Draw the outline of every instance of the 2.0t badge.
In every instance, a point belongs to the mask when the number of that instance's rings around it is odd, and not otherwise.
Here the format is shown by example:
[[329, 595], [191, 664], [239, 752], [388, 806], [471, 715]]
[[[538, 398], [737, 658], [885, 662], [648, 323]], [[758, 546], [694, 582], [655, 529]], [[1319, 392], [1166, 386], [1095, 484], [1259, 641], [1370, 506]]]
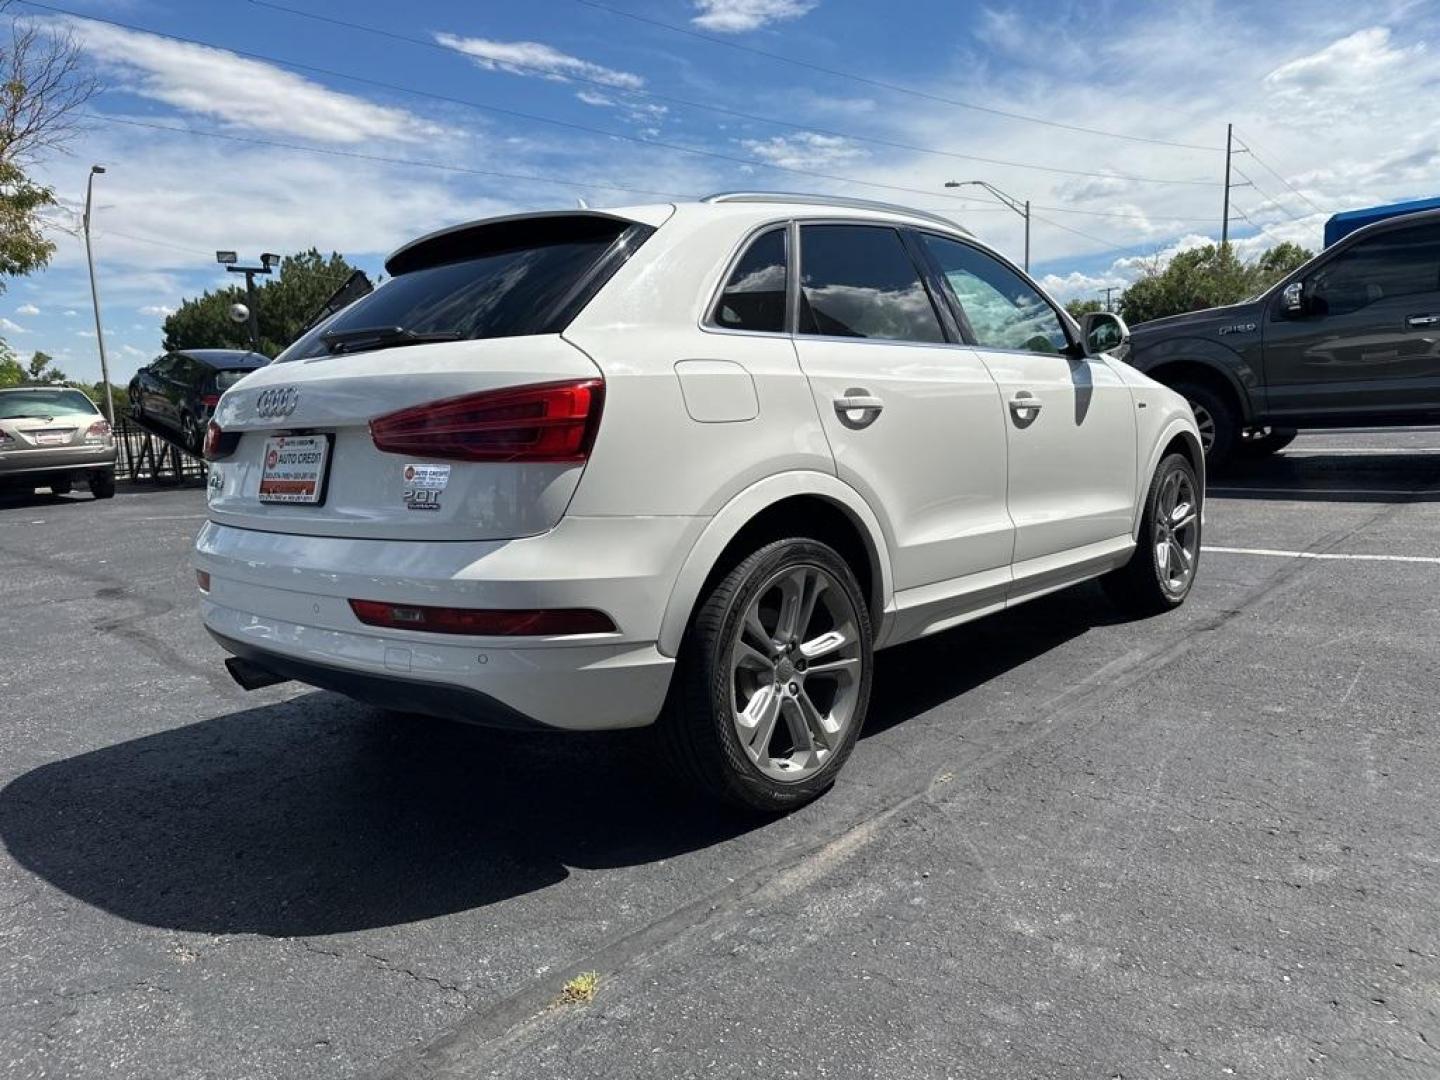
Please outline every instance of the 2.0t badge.
[[256, 415], [261, 418], [279, 418], [288, 416], [294, 412], [298, 404], [298, 389], [289, 386], [268, 389], [261, 392], [256, 399]]

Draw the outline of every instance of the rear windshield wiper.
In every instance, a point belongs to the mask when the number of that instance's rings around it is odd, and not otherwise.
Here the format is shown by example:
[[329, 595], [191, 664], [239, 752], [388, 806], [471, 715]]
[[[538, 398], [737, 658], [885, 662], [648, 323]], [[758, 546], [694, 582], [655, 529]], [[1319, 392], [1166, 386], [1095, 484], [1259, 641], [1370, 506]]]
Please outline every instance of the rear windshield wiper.
[[441, 331], [419, 332], [396, 326], [332, 330], [321, 334], [321, 339], [331, 354], [358, 352], [398, 345], [461, 340], [463, 335], [455, 331]]

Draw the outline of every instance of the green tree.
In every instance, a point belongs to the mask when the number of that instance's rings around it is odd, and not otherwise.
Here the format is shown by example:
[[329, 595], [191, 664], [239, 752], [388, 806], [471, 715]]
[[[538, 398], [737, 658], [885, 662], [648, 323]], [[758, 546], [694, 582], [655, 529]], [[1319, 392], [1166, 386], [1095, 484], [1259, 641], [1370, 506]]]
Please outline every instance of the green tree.
[[1252, 263], [1242, 262], [1231, 245], [1210, 245], [1181, 252], [1166, 262], [1157, 256], [1144, 267], [1142, 274], [1119, 298], [1120, 314], [1132, 325], [1185, 312], [1238, 303], [1260, 292], [1311, 257], [1311, 253], [1295, 244], [1285, 243], [1269, 250]]
[[[257, 303], [261, 353], [273, 357], [298, 336], [315, 312], [355, 269], [338, 252], [325, 257], [314, 248], [283, 258], [277, 277], [257, 285]], [[229, 317], [232, 304], [246, 302], [244, 287], [232, 286], [183, 301], [179, 309], [165, 320], [163, 347], [168, 350], [191, 348], [228, 348], [247, 349], [251, 347], [247, 323], [236, 323]]]
[[1065, 304], [1066, 311], [1079, 322], [1087, 314], [1100, 311], [1104, 308], [1099, 300], [1091, 298], [1083, 300], [1073, 299]]
[[13, 387], [26, 381], [26, 372], [15, 356], [12, 349], [4, 341], [0, 339], [0, 388]]
[[67, 377], [64, 372], [53, 366], [53, 358], [47, 353], [37, 350], [32, 356], [28, 364], [27, 381], [37, 383], [62, 383], [67, 381]]

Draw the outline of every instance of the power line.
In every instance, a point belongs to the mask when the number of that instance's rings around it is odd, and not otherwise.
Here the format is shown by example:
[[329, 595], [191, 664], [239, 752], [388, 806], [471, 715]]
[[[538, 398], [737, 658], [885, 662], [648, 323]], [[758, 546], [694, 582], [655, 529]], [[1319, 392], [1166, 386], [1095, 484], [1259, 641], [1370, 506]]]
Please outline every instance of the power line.
[[[208, 42], [84, 14], [35, 0], [19, 0], [21, 4], [71, 17], [206, 48], [229, 52], [233, 55], [328, 76], [399, 93], [441, 101], [450, 104], [637, 144], [824, 180], [910, 194], [935, 195], [935, 191], [779, 165], [759, 159], [745, 157], [612, 131], [391, 83], [240, 49], [215, 45]], [[942, 196], [960, 203], [974, 202], [962, 197]]]
[[[764, 116], [639, 88], [619, 88], [602, 80], [567, 72], [563, 77], [567, 81], [595, 87], [606, 93], [620, 97], [640, 96], [685, 107], [792, 130], [948, 158], [1004, 167], [1066, 175], [1164, 185], [1219, 186], [1219, 181], [1196, 179], [1155, 177], [1077, 169], [977, 156], [927, 146], [787, 121], [773, 116]], [[295, 8], [268, 0], [248, 0], [252, 5], [327, 24], [338, 26], [451, 54], [473, 61], [476, 57], [457, 47], [354, 21]], [[542, 76], [554, 76], [550, 69], [506, 58], [502, 68], [520, 70]]]
[[720, 38], [593, 0], [575, 0], [580, 4], [615, 15], [684, 35], [806, 69], [927, 100], [1015, 120], [1092, 135], [1196, 151], [1223, 152], [1220, 147], [1180, 142], [1070, 124], [951, 98], [821, 65]]
[[1286, 178], [1264, 161], [1256, 151], [1253, 142], [1246, 137], [1242, 135], [1242, 144], [1256, 162], [1294, 194], [1318, 213], [1331, 213], [1318, 205], [1301, 191], [1289, 182]]
[[1301, 217], [1293, 212], [1241, 170], [1236, 166], [1235, 170], [1256, 192], [1265, 198], [1268, 202], [1287, 216], [1293, 221], [1301, 221]]
[[493, 178], [555, 184], [591, 190], [605, 190], [657, 196], [668, 199], [692, 199], [698, 197], [691, 193], [681, 193], [530, 174], [502, 172], [421, 160], [341, 150], [179, 126], [173, 126], [95, 113], [86, 113], [87, 118], [103, 122], [181, 134], [329, 156], [432, 169]]

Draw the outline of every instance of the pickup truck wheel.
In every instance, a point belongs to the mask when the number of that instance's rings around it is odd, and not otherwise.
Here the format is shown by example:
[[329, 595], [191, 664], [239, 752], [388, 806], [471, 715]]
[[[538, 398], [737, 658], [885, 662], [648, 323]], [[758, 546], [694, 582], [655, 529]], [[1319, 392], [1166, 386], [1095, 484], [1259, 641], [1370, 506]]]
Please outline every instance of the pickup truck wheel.
[[778, 813], [796, 809], [828, 790], [853, 748], [866, 715], [873, 659], [871, 625], [863, 595], [851, 569], [835, 550], [813, 539], [794, 537], [767, 543], [735, 566], [703, 596], [682, 642], [677, 672], [656, 735], [676, 774], [713, 797], [751, 811]]
[[1248, 434], [1241, 439], [1239, 446], [1239, 453], [1247, 457], [1261, 457], [1273, 454], [1288, 446], [1297, 436], [1298, 432], [1292, 428], [1264, 428], [1253, 434]]
[[1170, 454], [1158, 465], [1147, 494], [1137, 545], [1128, 563], [1101, 578], [1101, 585], [1111, 600], [1123, 610], [1136, 615], [1159, 614], [1179, 606], [1186, 598], [1194, 582], [1200, 554], [1201, 530], [1201, 499], [1199, 482], [1189, 460], [1180, 454]]
[[1234, 453], [1240, 432], [1239, 418], [1231, 405], [1217, 392], [1205, 384], [1180, 382], [1172, 387], [1187, 399], [1194, 413], [1207, 465], [1212, 468], [1223, 465]]

